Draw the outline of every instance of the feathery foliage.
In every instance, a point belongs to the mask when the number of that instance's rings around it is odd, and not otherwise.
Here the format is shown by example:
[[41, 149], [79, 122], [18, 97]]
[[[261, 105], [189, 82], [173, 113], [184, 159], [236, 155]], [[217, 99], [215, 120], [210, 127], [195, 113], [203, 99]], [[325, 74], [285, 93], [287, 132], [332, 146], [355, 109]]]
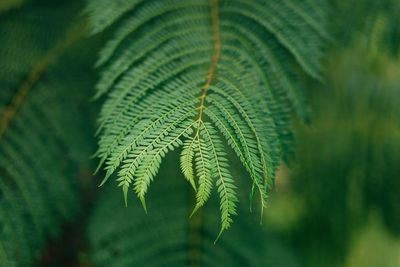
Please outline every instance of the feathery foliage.
[[[0, 49], [0, 133], [0, 266], [29, 266], [38, 259], [48, 240], [59, 236], [62, 224], [69, 222], [76, 216], [80, 209], [80, 194], [77, 177], [80, 170], [88, 165], [88, 157], [92, 148], [86, 140], [91, 137], [91, 128], [82, 114], [88, 114], [89, 109], [86, 104], [90, 91], [82, 89], [91, 85], [94, 78], [87, 75], [81, 80], [81, 73], [88, 73], [91, 63], [88, 51], [84, 46], [68, 48], [83, 36], [84, 31], [81, 24], [71, 27], [71, 20], [77, 9], [69, 4], [63, 3], [64, 8], [57, 11], [41, 6], [29, 7], [4, 15], [0, 24], [0, 34], [2, 38]], [[75, 60], [77, 56], [81, 59], [78, 65]]]
[[[222, 223], [221, 232], [229, 227], [236, 212], [236, 194], [235, 177], [230, 172], [225, 150], [230, 149], [234, 151], [248, 172], [253, 184], [250, 199], [258, 192], [262, 208], [266, 205], [269, 190], [274, 183], [276, 169], [281, 159], [291, 156], [293, 144], [292, 111], [301, 119], [307, 119], [308, 109], [296, 75], [301, 70], [318, 80], [322, 76], [318, 61], [322, 51], [324, 40], [329, 38], [324, 25], [327, 8], [325, 1], [313, 0], [228, 0], [129, 0], [117, 2], [110, 0], [90, 0], [86, 10], [90, 15], [91, 33], [98, 33], [110, 25], [116, 25], [114, 34], [101, 51], [97, 64], [103, 70], [97, 86], [96, 98], [107, 95], [99, 119], [99, 148], [96, 154], [100, 160], [99, 168], [105, 163], [106, 174], [102, 185], [113, 173], [117, 173], [119, 185], [123, 190], [126, 202], [129, 187], [133, 189], [142, 202], [145, 209], [145, 195], [158, 170], [163, 157], [170, 151], [182, 145], [181, 169], [196, 191], [196, 210], [206, 202], [215, 183], [220, 198], [221, 218]], [[225, 138], [226, 146], [220, 139]]]
[[[188, 221], [187, 217], [191, 212], [191, 195], [182, 175], [177, 175], [175, 170], [171, 166], [177, 166], [178, 152], [174, 152], [163, 163], [160, 169], [161, 181], [153, 186], [148, 199], [149, 217], [140, 211], [140, 205], [130, 205], [125, 209], [121, 203], [121, 196], [115, 192], [115, 187], [107, 184], [107, 188], [99, 200], [90, 218], [88, 228], [88, 237], [91, 250], [90, 259], [91, 263], [96, 266], [261, 266], [269, 266], [294, 267], [298, 266], [298, 259], [291, 253], [290, 248], [284, 245], [282, 241], [271, 233], [264, 231], [260, 225], [251, 226], [250, 222], [257, 218], [248, 214], [242, 214], [230, 231], [214, 246], [215, 232], [215, 226], [219, 219], [214, 210], [219, 205], [217, 196], [212, 196], [206, 208], [200, 210], [197, 216]], [[165, 203], [174, 208], [165, 208]], [[239, 193], [247, 194], [243, 188]], [[248, 204], [240, 202], [242, 206]]]

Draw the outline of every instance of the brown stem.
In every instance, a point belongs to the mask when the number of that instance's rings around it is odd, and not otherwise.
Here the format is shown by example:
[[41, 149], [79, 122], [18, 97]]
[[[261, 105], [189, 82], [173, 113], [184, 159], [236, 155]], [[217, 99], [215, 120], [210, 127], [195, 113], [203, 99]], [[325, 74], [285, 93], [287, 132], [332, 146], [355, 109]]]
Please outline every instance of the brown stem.
[[214, 53], [211, 67], [209, 69], [206, 83], [203, 87], [203, 93], [201, 97], [201, 102], [198, 121], [199, 121], [198, 126], [198, 131], [200, 127], [200, 123], [202, 119], [202, 115], [204, 106], [204, 100], [205, 98], [213, 76], [218, 63], [218, 62], [220, 55], [220, 49], [221, 45], [220, 40], [219, 25], [219, 21], [218, 0], [211, 0], [211, 13], [212, 25], [214, 45]]
[[14, 95], [12, 99], [10, 104], [2, 111], [0, 122], [0, 140], [7, 129], [9, 124], [15, 116], [30, 90], [36, 84], [47, 69], [47, 68], [57, 60], [67, 48], [81, 37], [83, 36], [84, 31], [85, 27], [83, 27], [81, 22], [73, 26], [71, 30], [67, 33], [65, 38], [64, 38], [48, 53], [44, 57], [33, 69], [30, 73], [27, 78], [18, 89]]

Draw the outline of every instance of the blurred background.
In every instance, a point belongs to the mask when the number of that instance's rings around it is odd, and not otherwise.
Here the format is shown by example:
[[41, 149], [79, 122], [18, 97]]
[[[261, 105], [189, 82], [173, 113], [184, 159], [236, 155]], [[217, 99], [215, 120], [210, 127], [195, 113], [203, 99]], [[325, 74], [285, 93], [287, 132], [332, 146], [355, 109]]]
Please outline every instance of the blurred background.
[[309, 125], [298, 125], [296, 159], [289, 167], [282, 167], [278, 181], [277, 190], [272, 198], [269, 209], [266, 213], [266, 224], [289, 238], [308, 266], [400, 266], [400, 244], [399, 240], [400, 228], [400, 123], [399, 119], [400, 81], [400, 62], [399, 58], [400, 42], [400, 1], [342, 1], [331, 1], [335, 14], [330, 17], [330, 26], [335, 38], [327, 51], [327, 56], [324, 61], [326, 81], [324, 85], [308, 83], [313, 117]]
[[[0, 173], [6, 182], [1, 184], [0, 219], [0, 255], [4, 265], [6, 252], [17, 250], [7, 238], [21, 238], [30, 252], [14, 255], [24, 255], [23, 266], [71, 266], [176, 266], [183, 260], [192, 266], [341, 266], [346, 267], [371, 266], [400, 267], [400, 0], [330, 0], [331, 10], [328, 21], [332, 37], [328, 44], [323, 62], [325, 69], [325, 81], [319, 82], [303, 77], [312, 112], [311, 123], [296, 125], [297, 139], [295, 158], [280, 167], [276, 187], [259, 225], [259, 211], [249, 213], [247, 201], [251, 185], [246, 183], [246, 173], [237, 166], [233, 171], [243, 182], [239, 212], [232, 229], [226, 231], [217, 245], [213, 244], [218, 229], [219, 212], [216, 198], [199, 214], [188, 221], [194, 198], [179, 171], [178, 153], [172, 153], [164, 162], [148, 198], [149, 215], [145, 215], [138, 201], [131, 196], [129, 208], [124, 208], [122, 195], [113, 182], [98, 190], [97, 185], [104, 173], [93, 178], [91, 174], [96, 164], [89, 156], [96, 150], [96, 139], [93, 135], [100, 101], [90, 103], [98, 73], [92, 67], [99, 51], [109, 33], [88, 38], [84, 32], [85, 17], [82, 13], [84, 1], [0, 0], [0, 110], [5, 110], [17, 89], [31, 88], [28, 102], [15, 122], [9, 122], [13, 132], [21, 133], [20, 125], [32, 124], [32, 132], [45, 125], [51, 130], [57, 162], [64, 162], [59, 176], [72, 186], [61, 202], [72, 207], [41, 226], [40, 219], [26, 215], [21, 200], [26, 195], [18, 183], [8, 185], [7, 174], [12, 172], [2, 165]], [[37, 237], [32, 237], [36, 228], [13, 234], [6, 224], [7, 219], [12, 224], [38, 220], [37, 226], [45, 232]], [[27, 147], [14, 140], [6, 133], [0, 135], [1, 158], [8, 158], [9, 142], [16, 147]], [[28, 114], [47, 114], [44, 105], [52, 114], [39, 126], [34, 124]], [[30, 158], [39, 151], [32, 150], [21, 154]], [[49, 138], [44, 133], [39, 133], [36, 142]], [[6, 216], [21, 209], [21, 216]], [[8, 258], [9, 266], [19, 265]], [[54, 203], [51, 198], [42, 203]], [[45, 233], [50, 229], [55, 230], [49, 235]], [[43, 169], [50, 165], [44, 162]]]

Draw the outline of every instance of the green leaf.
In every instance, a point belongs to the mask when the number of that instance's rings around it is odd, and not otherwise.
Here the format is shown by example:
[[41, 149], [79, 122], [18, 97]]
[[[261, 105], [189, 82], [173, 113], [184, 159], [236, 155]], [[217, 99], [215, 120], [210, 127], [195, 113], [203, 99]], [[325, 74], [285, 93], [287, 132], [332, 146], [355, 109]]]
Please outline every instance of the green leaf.
[[[317, 0], [149, 0], [125, 0], [118, 6], [111, 0], [89, 0], [87, 11], [90, 15], [91, 31], [96, 33], [113, 24], [114, 34], [103, 48], [96, 66], [102, 69], [102, 74], [96, 88], [96, 98], [106, 95], [104, 104], [99, 116], [99, 147], [96, 154], [107, 171], [106, 179], [117, 170], [120, 186], [133, 184], [133, 188], [140, 200], [144, 197], [160, 166], [162, 160], [168, 152], [183, 144], [180, 161], [180, 167], [185, 177], [196, 191], [196, 204], [192, 215], [209, 199], [214, 180], [217, 184], [217, 191], [221, 198], [221, 233], [229, 227], [236, 212], [236, 192], [226, 155], [228, 147], [232, 149], [248, 172], [253, 185], [250, 195], [251, 204], [258, 192], [262, 208], [266, 206], [269, 190], [275, 185], [275, 172], [281, 161], [291, 157], [294, 143], [293, 114], [303, 121], [308, 119], [308, 107], [297, 75], [300, 69], [315, 79], [321, 79], [321, 68], [319, 62], [325, 40], [329, 38], [324, 22], [327, 6]], [[219, 140], [224, 137], [226, 146]]]

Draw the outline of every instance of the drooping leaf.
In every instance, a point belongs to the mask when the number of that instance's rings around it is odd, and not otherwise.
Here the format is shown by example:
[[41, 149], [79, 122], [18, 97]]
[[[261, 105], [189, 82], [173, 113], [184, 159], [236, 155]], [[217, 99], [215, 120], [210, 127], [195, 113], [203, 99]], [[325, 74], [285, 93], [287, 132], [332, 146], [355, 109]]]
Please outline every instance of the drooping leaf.
[[269, 189], [274, 185], [275, 171], [282, 158], [290, 157], [294, 141], [292, 126], [292, 112], [305, 121], [308, 116], [308, 108], [297, 76], [300, 70], [317, 79], [321, 78], [319, 59], [323, 52], [324, 41], [329, 38], [324, 22], [328, 6], [319, 0], [220, 0], [126, 0], [117, 5], [113, 0], [90, 0], [87, 9], [93, 34], [115, 24], [115, 32], [101, 52], [97, 64], [102, 73], [97, 86], [96, 98], [107, 95], [99, 117], [99, 148], [96, 155], [100, 158], [99, 168], [104, 164], [107, 172], [102, 184], [117, 170], [119, 184], [125, 192], [131, 187], [143, 202], [146, 193], [157, 172], [162, 159], [167, 152], [184, 143], [180, 167], [193, 187], [198, 184], [196, 211], [208, 198], [214, 182], [221, 197], [222, 230], [228, 228], [235, 210], [235, 202], [233, 178], [229, 171], [229, 164], [225, 159], [226, 148], [219, 140], [223, 136], [227, 145], [232, 148], [248, 172], [253, 184], [251, 200], [258, 191], [262, 206], [266, 205]]

